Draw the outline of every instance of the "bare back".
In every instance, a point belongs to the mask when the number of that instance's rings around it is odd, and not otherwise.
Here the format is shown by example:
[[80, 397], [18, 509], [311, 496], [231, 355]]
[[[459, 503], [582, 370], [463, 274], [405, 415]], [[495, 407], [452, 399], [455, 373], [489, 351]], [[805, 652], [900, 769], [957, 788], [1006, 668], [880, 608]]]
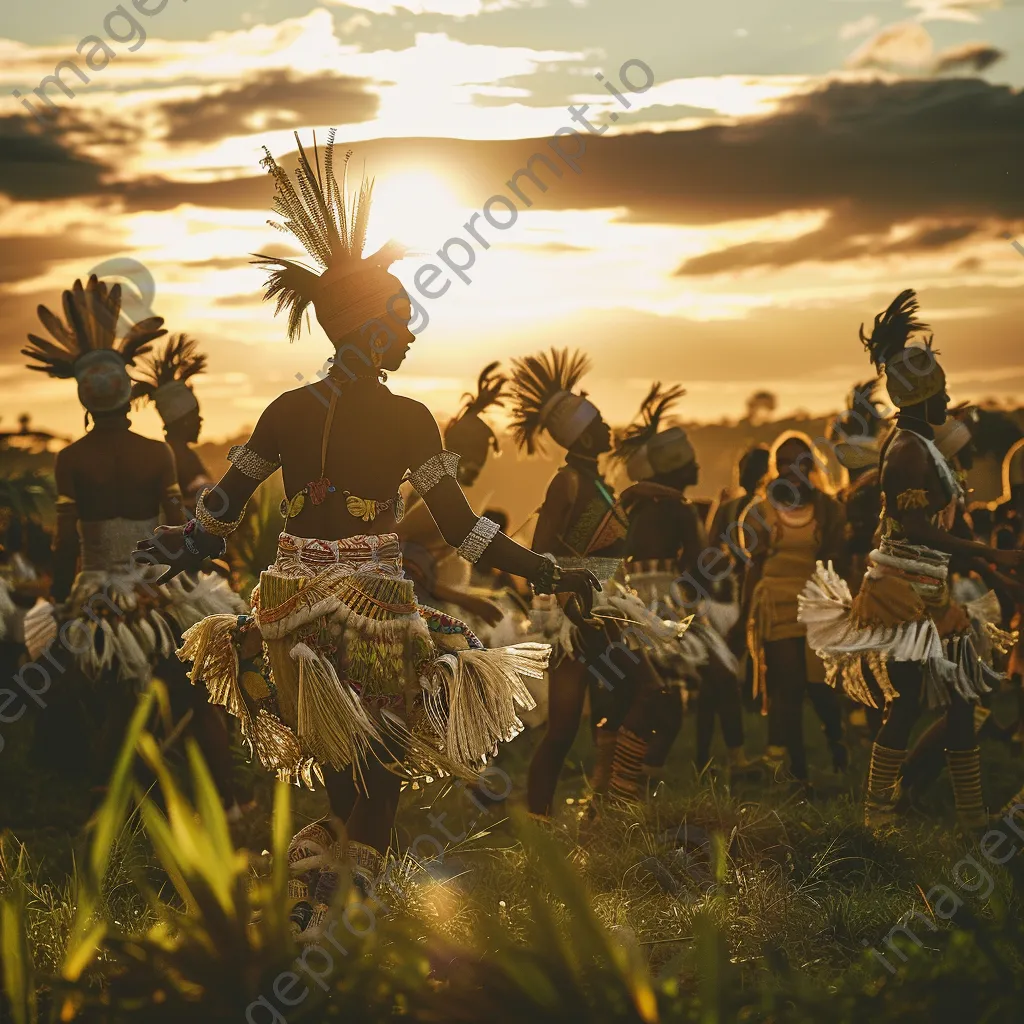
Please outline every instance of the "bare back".
[[[281, 462], [286, 498], [291, 498], [311, 483], [325, 477], [335, 489], [318, 504], [306, 497], [300, 511], [288, 521], [287, 530], [301, 536], [331, 540], [359, 535], [394, 532], [396, 525], [394, 500], [407, 470], [415, 470], [443, 447], [434, 417], [421, 403], [391, 393], [387, 387], [368, 382], [339, 387], [330, 381], [286, 392], [266, 409], [247, 446], [269, 461]], [[369, 519], [349, 511], [348, 498], [392, 504]], [[322, 465], [323, 439], [334, 389], [338, 392], [327, 441], [326, 458]]]
[[57, 454], [55, 472], [59, 495], [75, 499], [78, 518], [85, 521], [100, 521], [118, 518], [140, 521], [158, 517], [168, 488], [177, 483], [173, 452], [165, 442], [150, 439], [126, 429], [111, 430], [95, 429]]

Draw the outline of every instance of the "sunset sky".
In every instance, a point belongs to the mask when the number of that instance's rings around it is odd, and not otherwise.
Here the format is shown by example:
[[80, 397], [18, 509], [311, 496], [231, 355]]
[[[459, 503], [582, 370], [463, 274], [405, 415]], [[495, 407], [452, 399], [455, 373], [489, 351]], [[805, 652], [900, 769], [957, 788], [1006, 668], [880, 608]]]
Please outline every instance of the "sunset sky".
[[[954, 399], [1024, 396], [1024, 258], [1005, 236], [1024, 238], [1024, 9], [1019, 0], [615, 0], [135, 0], [51, 0], [3, 6], [0, 19], [0, 429], [10, 429], [21, 411], [59, 433], [78, 434], [83, 424], [73, 385], [28, 372], [19, 353], [40, 302], [58, 310], [61, 290], [105, 260], [128, 257], [147, 266], [155, 281], [154, 313], [203, 342], [211, 367], [196, 383], [208, 437], [225, 437], [252, 423], [270, 399], [320, 368], [331, 349], [316, 322], [294, 346], [262, 297], [262, 274], [249, 255], [289, 241], [266, 225], [273, 187], [259, 163], [264, 145], [289, 165], [294, 132], [323, 141], [330, 126], [377, 180], [371, 244], [393, 236], [432, 255], [494, 194], [512, 195], [506, 182], [533, 152], [547, 153], [561, 170], [544, 195], [526, 183], [532, 202], [505, 231], [481, 223], [491, 248], [477, 247], [469, 284], [456, 277], [440, 299], [420, 299], [430, 319], [392, 385], [448, 416], [483, 364], [560, 343], [586, 348], [594, 364], [585, 385], [611, 421], [628, 421], [653, 378], [687, 387], [679, 412], [697, 420], [739, 415], [750, 392], [765, 387], [779, 394], [779, 411], [835, 409], [853, 382], [870, 374], [856, 330], [904, 287], [916, 287], [948, 370]], [[45, 106], [32, 92], [60, 61], [72, 59], [89, 76], [87, 85], [66, 70], [73, 99], [50, 87], [58, 112], [42, 126], [13, 93]], [[547, 140], [571, 121], [569, 105], [591, 104], [586, 115], [602, 135], [584, 133], [577, 173], [558, 160]], [[625, 61], [637, 86], [649, 66], [655, 81], [644, 93], [627, 93], [618, 72]], [[395, 271], [410, 287], [417, 267], [435, 255], [397, 263]], [[599, 72], [627, 97], [628, 111], [594, 77]], [[149, 434], [160, 433], [154, 412], [135, 421]]]

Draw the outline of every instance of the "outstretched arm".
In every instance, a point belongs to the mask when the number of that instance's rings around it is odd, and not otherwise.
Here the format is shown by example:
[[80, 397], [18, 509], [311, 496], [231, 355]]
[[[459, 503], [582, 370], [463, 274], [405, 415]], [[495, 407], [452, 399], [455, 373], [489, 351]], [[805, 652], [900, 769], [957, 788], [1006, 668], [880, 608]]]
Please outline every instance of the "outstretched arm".
[[[496, 568], [531, 581], [543, 579], [552, 564], [544, 556], [520, 545], [476, 515], [455, 477], [454, 456], [444, 451], [439, 429], [428, 409], [416, 402], [410, 420], [410, 462], [413, 467], [412, 482], [424, 499], [444, 539], [464, 557], [484, 568]], [[593, 590], [601, 588], [595, 576], [584, 570], [565, 570], [555, 588], [557, 592], [574, 593], [581, 597], [585, 614], [589, 614]]]

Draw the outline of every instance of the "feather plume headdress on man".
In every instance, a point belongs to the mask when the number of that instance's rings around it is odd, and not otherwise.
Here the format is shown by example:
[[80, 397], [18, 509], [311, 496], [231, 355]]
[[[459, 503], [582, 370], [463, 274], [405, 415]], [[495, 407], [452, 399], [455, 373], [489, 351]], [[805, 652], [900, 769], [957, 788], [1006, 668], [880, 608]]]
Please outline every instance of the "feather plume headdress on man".
[[624, 431], [617, 444], [613, 457], [623, 462], [631, 479], [638, 482], [682, 468], [695, 461], [696, 454], [684, 429], [677, 424], [661, 430], [662, 419], [674, 404], [687, 393], [678, 385], [663, 389], [661, 382], [655, 382], [641, 404], [639, 420]]
[[464, 404], [458, 415], [446, 428], [444, 441], [446, 449], [459, 453], [465, 460], [485, 462], [489, 448], [497, 453], [500, 449], [496, 435], [481, 415], [487, 408], [504, 406], [504, 390], [508, 383], [508, 377], [498, 371], [499, 363], [495, 361], [487, 365], [479, 375], [476, 394], [468, 393], [463, 397]]
[[132, 391], [132, 398], [144, 401], [153, 401], [165, 426], [175, 422], [198, 409], [199, 405], [190, 385], [185, 382], [206, 369], [207, 357], [198, 350], [198, 342], [182, 333], [169, 338], [161, 352], [149, 355], [136, 370], [136, 382]]
[[599, 414], [598, 410], [586, 397], [586, 393], [575, 394], [574, 389], [590, 367], [589, 359], [579, 351], [570, 353], [568, 349], [552, 350], [512, 361], [511, 397], [513, 406], [512, 433], [517, 446], [531, 454], [543, 449], [538, 436], [543, 429], [563, 448], [570, 449]]
[[29, 364], [28, 368], [56, 378], [77, 380], [79, 401], [92, 414], [111, 412], [130, 404], [132, 383], [126, 368], [140, 355], [148, 351], [153, 340], [166, 334], [161, 317], [151, 317], [135, 323], [121, 339], [116, 336], [121, 312], [121, 285], [115, 284], [110, 288], [93, 274], [84, 286], [76, 279], [72, 288], [63, 292], [63, 321], [45, 306], [39, 305], [36, 313], [54, 341], [29, 333], [29, 344], [21, 353], [42, 365]]
[[886, 310], [876, 315], [871, 336], [865, 336], [863, 323], [858, 334], [877, 370], [886, 374], [886, 389], [894, 405], [901, 408], [921, 403], [943, 391], [946, 384], [945, 374], [937, 362], [932, 347], [933, 338], [929, 336], [921, 345], [908, 345], [913, 334], [929, 330], [928, 325], [916, 319], [919, 308], [916, 292], [912, 289], [906, 289], [897, 296]]
[[295, 261], [256, 253], [252, 262], [269, 270], [264, 299], [277, 299], [275, 314], [288, 310], [288, 339], [295, 342], [311, 303], [318, 321], [333, 342], [384, 316], [390, 301], [401, 293], [401, 286], [387, 269], [406, 254], [404, 248], [391, 240], [370, 256], [363, 258], [374, 183], [364, 175], [357, 193], [348, 195], [347, 170], [352, 151], [346, 153], [341, 185], [334, 175], [335, 130], [330, 130], [322, 168], [314, 137], [313, 158], [311, 163], [296, 131], [299, 159], [293, 182], [267, 149], [261, 164], [275, 180], [274, 208], [285, 222], [267, 221], [275, 229], [294, 236], [320, 268], [317, 272]]

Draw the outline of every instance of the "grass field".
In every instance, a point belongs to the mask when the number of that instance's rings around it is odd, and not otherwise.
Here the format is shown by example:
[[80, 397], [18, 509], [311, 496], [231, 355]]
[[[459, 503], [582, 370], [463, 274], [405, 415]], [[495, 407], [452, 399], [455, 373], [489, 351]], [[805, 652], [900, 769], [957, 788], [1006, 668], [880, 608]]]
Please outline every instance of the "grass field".
[[[228, 847], [193, 766], [169, 755], [174, 772], [162, 779], [160, 800], [141, 816], [100, 793], [90, 793], [87, 778], [54, 779], [31, 746], [32, 724], [8, 733], [2, 757], [4, 976], [12, 1020], [123, 1020], [242, 1020], [258, 998], [252, 1021], [357, 1019], [470, 1020], [863, 1020], [1018, 1020], [1024, 988], [1021, 935], [1024, 815], [999, 850], [1002, 866], [981, 855], [978, 838], [957, 833], [945, 774], [899, 832], [877, 839], [860, 822], [859, 801], [868, 748], [866, 737], [851, 736], [851, 771], [834, 775], [815, 718], [806, 720], [817, 797], [809, 803], [783, 783], [750, 783], [733, 791], [711, 772], [698, 780], [690, 766], [692, 721], [687, 721], [663, 782], [642, 806], [589, 808], [582, 767], [590, 758], [589, 730], [582, 728], [559, 789], [559, 810], [551, 827], [524, 821], [518, 808], [534, 734], [528, 733], [504, 749], [498, 763], [512, 783], [508, 800], [493, 805], [441, 784], [404, 794], [395, 846], [404, 853], [399, 883], [377, 894], [390, 911], [294, 1008], [272, 997], [274, 978], [298, 956], [272, 912], [274, 875], [262, 853], [327, 811], [323, 795], [291, 791], [290, 808], [274, 813], [274, 784], [244, 766], [260, 807], [234, 829]], [[998, 808], [1024, 781], [1024, 759], [1003, 743], [984, 745], [987, 802]], [[756, 753], [763, 745], [763, 719], [747, 715], [748, 749]], [[1012, 718], [1012, 700], [999, 697], [996, 715]], [[263, 924], [246, 927], [255, 905], [263, 906]], [[229, 853], [235, 845], [252, 852], [248, 860]], [[35, 1006], [18, 992], [39, 990]], [[87, 935], [105, 921], [95, 943]]]

